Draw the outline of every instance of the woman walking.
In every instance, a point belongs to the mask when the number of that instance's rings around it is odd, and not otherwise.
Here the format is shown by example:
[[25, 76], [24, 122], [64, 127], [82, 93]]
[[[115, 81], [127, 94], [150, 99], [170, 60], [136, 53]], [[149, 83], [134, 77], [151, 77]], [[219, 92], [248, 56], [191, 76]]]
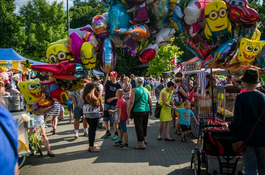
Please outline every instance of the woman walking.
[[[264, 137], [265, 133], [265, 95], [262, 93], [256, 90], [256, 88], [259, 82], [259, 74], [257, 70], [253, 69], [248, 69], [245, 73], [242, 79], [244, 87], [247, 89], [247, 92], [240, 94], [236, 97], [234, 113], [234, 117], [232, 119], [230, 124], [228, 126], [226, 123], [222, 124], [225, 129], [232, 131], [232, 137], [231, 139], [232, 143], [239, 141], [246, 140], [250, 135], [250, 137], [247, 143], [247, 150], [244, 152], [242, 152], [244, 164], [244, 170], [247, 175], [257, 175], [257, 170], [260, 175], [265, 174], [265, 141]], [[250, 133], [257, 122], [257, 124], [252, 134]], [[259, 117], [261, 119], [258, 121]]]
[[[152, 103], [150, 95], [150, 93], [143, 87], [144, 79], [141, 77], [135, 79], [136, 87], [132, 90], [131, 95], [130, 102], [128, 110], [128, 116], [129, 120], [132, 117], [134, 118], [135, 128], [137, 136], [138, 142], [140, 142], [140, 146], [135, 147], [135, 149], [142, 149], [142, 150], [146, 148], [146, 140], [147, 132], [148, 118], [149, 114], [151, 117], [152, 113]], [[132, 109], [132, 116], [129, 115]]]
[[170, 138], [169, 133], [171, 118], [171, 109], [176, 110], [178, 109], [175, 106], [173, 101], [172, 100], [172, 96], [175, 84], [171, 81], [170, 80], [167, 84], [167, 87], [162, 90], [160, 94], [159, 103], [162, 107], [160, 115], [160, 120], [159, 131], [158, 140], [159, 140], [163, 139], [161, 138], [162, 132], [165, 124], [166, 122], [165, 133], [165, 140], [168, 141], [175, 141], [174, 139]]
[[124, 91], [124, 93], [123, 97], [126, 102], [126, 106], [128, 110], [130, 99], [132, 86], [131, 86], [129, 77], [125, 76], [124, 77], [122, 81], [123, 81], [123, 85], [122, 83], [121, 87]]
[[[89, 152], [100, 152], [101, 150], [96, 148], [96, 145], [94, 145], [96, 128], [97, 128], [99, 120], [100, 115], [99, 112], [103, 112], [102, 97], [102, 93], [103, 87], [101, 83], [100, 85], [100, 79], [98, 75], [94, 75], [92, 79], [93, 81], [90, 83], [86, 84], [84, 90], [81, 95], [81, 98], [84, 102], [83, 111], [84, 117], [85, 117], [87, 122], [89, 125]], [[93, 93], [98, 95], [94, 97], [94, 98], [99, 101], [99, 107], [94, 107], [93, 108], [94, 104], [89, 104], [88, 94], [89, 96], [91, 95], [90, 93], [91, 91], [95, 91], [98, 93]]]

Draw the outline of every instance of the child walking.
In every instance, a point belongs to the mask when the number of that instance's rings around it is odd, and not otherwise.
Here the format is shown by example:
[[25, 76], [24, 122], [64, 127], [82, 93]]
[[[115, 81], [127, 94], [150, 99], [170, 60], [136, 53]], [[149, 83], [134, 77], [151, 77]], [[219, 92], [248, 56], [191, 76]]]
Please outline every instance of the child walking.
[[[109, 113], [113, 113], [118, 112], [118, 118], [116, 122], [118, 124], [119, 136], [119, 141], [115, 142], [114, 145], [119, 146], [119, 149], [124, 150], [125, 150], [129, 149], [128, 140], [127, 129], [126, 124], [130, 124], [129, 123], [126, 106], [126, 101], [123, 99], [124, 91], [123, 89], [118, 89], [116, 92], [116, 97], [118, 98], [117, 105], [117, 109], [115, 110], [109, 110]], [[123, 137], [124, 139], [125, 144], [123, 144]]]
[[190, 123], [191, 117], [193, 117], [197, 125], [199, 125], [199, 123], [196, 118], [194, 114], [190, 108], [191, 108], [191, 103], [189, 101], [185, 101], [184, 104], [184, 108], [179, 108], [177, 109], [180, 115], [179, 119], [179, 123], [181, 126], [182, 131], [181, 136], [181, 141], [184, 142], [187, 140], [186, 138], [186, 134], [187, 136], [191, 131]]

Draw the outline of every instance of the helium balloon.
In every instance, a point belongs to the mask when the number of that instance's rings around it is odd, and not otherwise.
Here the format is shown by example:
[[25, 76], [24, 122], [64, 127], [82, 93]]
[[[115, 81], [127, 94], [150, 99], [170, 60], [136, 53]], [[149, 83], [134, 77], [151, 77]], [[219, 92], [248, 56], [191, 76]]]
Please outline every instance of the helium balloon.
[[83, 41], [84, 43], [87, 42], [91, 44], [95, 50], [96, 51], [98, 51], [100, 47], [100, 44], [98, 40], [94, 34], [93, 32], [89, 32], [85, 33], [85, 34], [83, 38]]
[[99, 58], [102, 71], [107, 74], [112, 71], [114, 70], [116, 63], [116, 53], [114, 44], [110, 38], [107, 38], [102, 42], [99, 54]]
[[84, 78], [88, 75], [82, 65], [77, 63], [71, 62], [68, 60], [58, 63], [54, 64], [36, 65], [32, 65], [28, 67], [32, 69], [45, 75], [53, 77], [57, 79], [75, 80], [77, 79]]
[[50, 98], [48, 97], [44, 99], [41, 99], [32, 105], [31, 112], [35, 115], [39, 116], [40, 115], [44, 115], [48, 113], [52, 108], [54, 104], [54, 101]]
[[127, 34], [133, 38], [134, 40], [138, 40], [139, 41], [144, 40], [150, 37], [151, 36], [151, 32], [150, 31], [146, 25], [138, 24], [134, 26], [133, 26], [128, 29], [123, 28], [119, 29], [115, 29], [114, 32], [116, 33], [123, 34]]
[[87, 82], [81, 79], [82, 80], [62, 80], [56, 79], [56, 82], [65, 90], [72, 92], [77, 91], [83, 89], [86, 83]]
[[265, 68], [265, 48], [263, 47], [261, 51], [256, 57], [254, 61], [253, 65], [257, 66], [261, 68]]
[[184, 20], [186, 24], [191, 25], [197, 23], [199, 21], [201, 14], [201, 6], [198, 0], [192, 0], [184, 10]]
[[85, 33], [89, 32], [93, 32], [93, 27], [92, 29], [91, 25], [87, 24], [89, 25], [87, 25], [83, 27], [73, 29], [69, 29], [68, 33], [69, 31], [69, 35], [70, 34], [73, 32], [77, 33], [81, 38], [83, 37]]
[[97, 59], [94, 48], [93, 47], [90, 43], [87, 42], [83, 44], [81, 50], [81, 59], [82, 63], [86, 69], [90, 70], [91, 75], [93, 75], [93, 73], [92, 68], [93, 70], [96, 66]]
[[41, 81], [41, 85], [42, 89], [46, 94], [47, 96], [60, 103], [64, 103], [68, 101], [69, 99], [68, 95], [67, 94], [55, 81], [47, 80], [45, 81]]
[[263, 48], [265, 44], [265, 42], [261, 41], [250, 40], [245, 38], [242, 38], [240, 42], [239, 51], [238, 55], [237, 56], [238, 61], [243, 62], [247, 62], [251, 64], [252, 64], [256, 56], [260, 53]]
[[216, 0], [208, 4], [205, 8], [204, 15], [205, 13], [206, 21], [206, 25], [204, 31], [204, 33], [209, 42], [213, 44], [214, 43], [222, 43], [229, 39], [231, 36], [231, 28], [232, 30], [231, 24], [228, 18], [227, 12], [227, 8], [226, 3], [220, 0]]
[[108, 36], [108, 24], [105, 18], [101, 15], [96, 15], [92, 20], [92, 24], [95, 34], [100, 38], [104, 38]]
[[252, 9], [254, 8], [249, 7], [248, 2], [247, 0], [226, 0], [227, 7], [230, 12], [229, 19], [230, 17], [230, 21], [240, 24], [248, 26], [250, 25], [250, 26], [252, 25], [259, 20], [259, 15], [256, 10]]
[[[136, 25], [138, 23], [145, 23], [149, 22], [149, 18], [147, 8], [147, 1], [145, 1], [141, 4], [135, 4], [134, 7], [126, 11], [129, 12], [135, 12], [135, 14], [133, 20], [130, 20], [130, 23], [134, 25]], [[127, 28], [129, 27], [125, 27], [123, 28]], [[123, 27], [118, 27], [121, 28]]]
[[164, 28], [160, 30], [155, 36], [155, 41], [159, 46], [160, 47], [161, 47], [166, 44], [173, 43], [170, 40], [176, 32], [174, 29], [170, 28]]
[[175, 9], [174, 9], [170, 11], [168, 16], [170, 24], [172, 28], [176, 28], [175, 29], [178, 34], [182, 29], [182, 25], [180, 21], [180, 20], [183, 16], [183, 15], [180, 8], [177, 6], [176, 5]]
[[108, 20], [109, 30], [111, 35], [116, 35], [118, 34], [114, 32], [115, 29], [124, 28], [129, 28], [131, 26], [129, 22], [132, 18], [132, 15], [126, 12], [127, 8], [123, 4], [119, 3], [117, 3], [115, 4], [110, 6], [108, 11], [108, 15], [109, 19]]
[[81, 63], [80, 54], [81, 47], [83, 43], [82, 39], [81, 38], [77, 33], [73, 32], [72, 32], [68, 38], [67, 41], [67, 46], [70, 51], [75, 57], [75, 62], [77, 63]]
[[118, 1], [116, 0], [103, 0], [103, 2], [107, 4], [113, 5]]
[[264, 71], [263, 71], [258, 67], [252, 65], [246, 62], [239, 62], [235, 63], [227, 65], [222, 66], [221, 68], [229, 71], [230, 74], [233, 74], [239, 76], [243, 76], [246, 70], [250, 68], [255, 69], [259, 72], [259, 77], [261, 78], [263, 75]]
[[72, 58], [72, 57], [69, 50], [65, 45], [61, 44], [56, 44], [52, 46], [47, 49], [46, 54], [47, 59], [48, 59], [50, 64], [55, 63], [56, 63], [66, 60], [74, 61], [76, 59]]
[[189, 26], [189, 33], [191, 37], [195, 37], [198, 33], [200, 30], [200, 22], [199, 21]]
[[169, 12], [169, 8], [167, 7], [169, 7], [168, 0], [154, 0], [153, 4], [153, 8], [152, 10], [155, 16], [157, 22], [156, 27], [159, 29], [161, 29], [163, 25], [164, 20], [167, 16]]
[[41, 87], [40, 80], [41, 79], [37, 78], [36, 79], [28, 81], [22, 82], [21, 81], [18, 85], [21, 92], [24, 98], [27, 103], [27, 110], [29, 111], [31, 109], [31, 105], [33, 104], [42, 98], [42, 91]]
[[156, 57], [157, 53], [158, 53], [159, 47], [157, 43], [152, 43], [154, 44], [150, 44], [145, 47], [140, 53], [140, 54], [139, 58], [141, 62], [146, 63], [144, 62], [148, 62], [152, 60]]
[[131, 56], [135, 57], [137, 53], [137, 48], [138, 44], [137, 46], [137, 41], [136, 41], [131, 38], [127, 37], [125, 40], [126, 40], [124, 43], [125, 50], [129, 52], [131, 55]]
[[102, 15], [106, 20], [107, 22], [109, 18], [108, 16], [108, 12], [103, 13]]

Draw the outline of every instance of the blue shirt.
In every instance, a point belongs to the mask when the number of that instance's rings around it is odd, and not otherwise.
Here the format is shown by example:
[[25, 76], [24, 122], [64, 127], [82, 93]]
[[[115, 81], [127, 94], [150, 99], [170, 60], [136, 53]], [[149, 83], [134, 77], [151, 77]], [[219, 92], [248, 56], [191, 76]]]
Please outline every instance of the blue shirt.
[[14, 174], [14, 170], [15, 165], [18, 160], [18, 154], [17, 150], [18, 144], [18, 135], [17, 124], [9, 111], [1, 105], [0, 106], [0, 175], [13, 174]]
[[183, 108], [178, 108], [178, 111], [180, 114], [179, 124], [184, 125], [190, 125], [191, 116], [192, 116], [195, 114], [191, 111], [193, 110], [188, 109], [190, 110], [187, 110]]
[[136, 87], [135, 82], [135, 80], [131, 80], [131, 84], [132, 88], [135, 88]]

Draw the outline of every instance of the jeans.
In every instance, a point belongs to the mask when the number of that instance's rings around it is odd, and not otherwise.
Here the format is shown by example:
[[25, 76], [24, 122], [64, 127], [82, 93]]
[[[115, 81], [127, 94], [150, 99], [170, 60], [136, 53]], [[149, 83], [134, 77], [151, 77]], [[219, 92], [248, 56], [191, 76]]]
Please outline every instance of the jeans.
[[86, 118], [86, 120], [89, 125], [89, 146], [92, 147], [94, 146], [95, 134], [98, 124], [99, 120], [98, 118], [91, 118], [93, 119], [89, 118]]
[[[116, 106], [107, 104], [105, 102], [104, 107], [104, 112], [103, 121], [106, 122], [107, 122], [111, 120], [111, 116], [114, 114], [111, 114], [107, 111], [110, 110], [116, 110], [117, 109]], [[117, 113], [115, 113], [112, 120], [114, 123], [117, 119]]]
[[252, 147], [248, 146], [247, 149], [247, 151], [242, 153], [244, 164], [244, 171], [246, 174], [247, 175], [257, 175], [257, 170], [259, 171], [259, 175], [265, 175], [265, 147]]

